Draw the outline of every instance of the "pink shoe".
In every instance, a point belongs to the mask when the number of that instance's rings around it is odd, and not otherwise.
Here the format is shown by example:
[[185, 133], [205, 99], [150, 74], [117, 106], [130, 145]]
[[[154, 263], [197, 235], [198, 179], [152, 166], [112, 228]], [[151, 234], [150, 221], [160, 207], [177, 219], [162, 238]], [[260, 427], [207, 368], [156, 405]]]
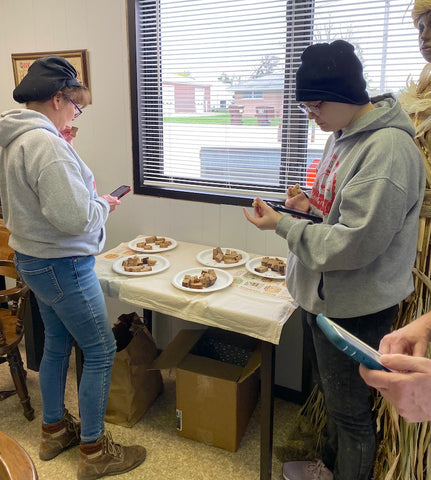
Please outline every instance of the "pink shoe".
[[324, 464], [320, 459], [315, 461], [302, 461], [290, 462], [284, 463], [283, 468], [283, 480], [333, 480], [333, 475], [330, 471]]

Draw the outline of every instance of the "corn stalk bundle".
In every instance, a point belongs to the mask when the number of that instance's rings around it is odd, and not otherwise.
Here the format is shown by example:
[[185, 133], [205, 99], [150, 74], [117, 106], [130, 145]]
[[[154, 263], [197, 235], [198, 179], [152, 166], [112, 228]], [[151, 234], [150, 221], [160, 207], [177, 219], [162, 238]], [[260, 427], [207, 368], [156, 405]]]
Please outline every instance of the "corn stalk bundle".
[[[426, 188], [420, 216], [416, 258], [413, 270], [414, 284], [414, 291], [400, 306], [400, 311], [393, 328], [398, 329], [431, 310], [431, 140], [431, 65], [429, 62], [424, 68], [417, 83], [409, 78], [406, 91], [399, 95], [400, 102], [413, 121], [416, 129], [415, 141], [423, 156], [426, 172]], [[409, 424], [404, 421], [390, 404], [377, 393], [374, 406], [377, 423], [378, 447], [373, 480], [431, 480], [431, 422]], [[324, 424], [324, 404], [323, 395], [315, 389], [299, 413], [308, 420], [316, 432], [321, 432]]]
[[[431, 310], [431, 190], [431, 64], [428, 63], [424, 68], [417, 83], [409, 79], [406, 90], [399, 97], [400, 102], [413, 121], [416, 129], [415, 141], [423, 156], [426, 172], [426, 188], [420, 216], [416, 259], [413, 271], [415, 290], [401, 305], [398, 317], [394, 325], [394, 329], [401, 328], [425, 313]], [[375, 406], [377, 414], [377, 429], [380, 442], [378, 449], [374, 476], [375, 480], [403, 480], [407, 479], [418, 480], [431, 480], [431, 424], [428, 422], [409, 424], [399, 417], [392, 406], [377, 394]]]

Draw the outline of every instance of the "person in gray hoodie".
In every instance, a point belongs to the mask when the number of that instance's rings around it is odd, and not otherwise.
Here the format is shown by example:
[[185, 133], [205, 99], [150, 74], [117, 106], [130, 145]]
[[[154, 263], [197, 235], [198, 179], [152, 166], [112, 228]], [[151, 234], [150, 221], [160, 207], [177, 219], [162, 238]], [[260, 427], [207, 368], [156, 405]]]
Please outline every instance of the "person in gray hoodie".
[[288, 462], [283, 465], [284, 480], [330, 479], [343, 480], [368, 480], [372, 474], [376, 449], [375, 429], [371, 406], [370, 390], [360, 377], [357, 363], [332, 345], [316, 324], [316, 314], [323, 313], [376, 349], [382, 336], [389, 332], [398, 312], [398, 304], [413, 291], [412, 269], [415, 258], [419, 216], [425, 185], [425, 172], [422, 157], [413, 140], [415, 131], [412, 123], [392, 93], [369, 99], [362, 66], [351, 44], [342, 40], [332, 42], [312, 45], [303, 52], [300, 66], [296, 74], [296, 99], [301, 103], [299, 107], [324, 131], [333, 132], [326, 144], [309, 198], [302, 192], [293, 196], [292, 187], [288, 188], [286, 206], [313, 213], [323, 218], [322, 224], [273, 211], [260, 197], [255, 199], [253, 216], [244, 208], [246, 218], [260, 229], [274, 229], [287, 243], [289, 253], [286, 274], [286, 286], [303, 311], [304, 335], [310, 334], [312, 339], [310, 353], [314, 375], [324, 395], [327, 422], [326, 435], [322, 448], [322, 459], [314, 462]]
[[[61, 134], [67, 124], [75, 119], [90, 102], [90, 91], [78, 81], [76, 69], [65, 59], [57, 56], [39, 58], [30, 67], [27, 74], [13, 92], [14, 99], [20, 103], [26, 103], [27, 108], [7, 111], [0, 115], [0, 188], [5, 224], [11, 233], [9, 243], [15, 251], [15, 265], [21, 277], [35, 295], [45, 328], [45, 341], [39, 376], [43, 407], [42, 436], [38, 456], [43, 460], [50, 460], [69, 447], [80, 444], [80, 459], [78, 467], [78, 480], [91, 480], [128, 471], [145, 461], [146, 451], [142, 446], [124, 447], [113, 442], [110, 433], [105, 431], [104, 420], [116, 343], [108, 317], [103, 293], [94, 270], [94, 255], [100, 253], [105, 243], [105, 224], [109, 214], [121, 202], [114, 196], [97, 194], [95, 180], [91, 171]], [[80, 422], [67, 411], [64, 402], [66, 379], [72, 346], [75, 341], [83, 352], [84, 362], [79, 391], [79, 406]]]

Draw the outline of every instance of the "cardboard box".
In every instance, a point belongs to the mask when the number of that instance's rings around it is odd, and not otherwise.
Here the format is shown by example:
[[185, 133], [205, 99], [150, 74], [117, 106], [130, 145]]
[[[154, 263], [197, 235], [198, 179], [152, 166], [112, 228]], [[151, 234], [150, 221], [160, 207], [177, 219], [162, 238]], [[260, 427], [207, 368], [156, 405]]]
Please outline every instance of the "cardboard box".
[[[243, 335], [213, 328], [202, 330], [182, 330], [155, 361], [152, 368], [160, 369], [176, 367], [176, 389], [177, 433], [181, 436], [199, 441], [231, 451], [236, 451], [257, 403], [259, 382], [258, 372], [261, 361], [260, 341]], [[232, 357], [236, 357], [236, 362], [243, 365], [231, 364]]]

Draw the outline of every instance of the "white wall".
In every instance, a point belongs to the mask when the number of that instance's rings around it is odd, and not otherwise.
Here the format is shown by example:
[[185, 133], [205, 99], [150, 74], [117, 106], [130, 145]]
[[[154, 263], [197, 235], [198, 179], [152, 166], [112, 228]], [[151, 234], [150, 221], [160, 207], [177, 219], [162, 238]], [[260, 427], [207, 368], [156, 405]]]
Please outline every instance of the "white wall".
[[[75, 122], [79, 130], [73, 146], [95, 174], [99, 194], [108, 193], [121, 184], [133, 185], [127, 27], [126, 22], [126, 0], [76, 0], [72, 2], [64, 0], [0, 0], [0, 111], [18, 107], [11, 96], [14, 86], [11, 53], [22, 53], [87, 49], [89, 53], [90, 82], [93, 102]], [[129, 194], [123, 200], [121, 207], [112, 214], [107, 224], [107, 248], [111, 248], [121, 242], [130, 240], [140, 233], [164, 235], [180, 240], [216, 246], [227, 246], [261, 254], [286, 256], [286, 243], [273, 232], [261, 232], [247, 222], [240, 207], [148, 197]], [[109, 301], [114, 320], [117, 312], [129, 311], [130, 307]], [[298, 340], [293, 342], [297, 350]]]

